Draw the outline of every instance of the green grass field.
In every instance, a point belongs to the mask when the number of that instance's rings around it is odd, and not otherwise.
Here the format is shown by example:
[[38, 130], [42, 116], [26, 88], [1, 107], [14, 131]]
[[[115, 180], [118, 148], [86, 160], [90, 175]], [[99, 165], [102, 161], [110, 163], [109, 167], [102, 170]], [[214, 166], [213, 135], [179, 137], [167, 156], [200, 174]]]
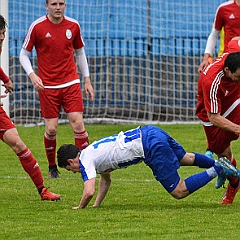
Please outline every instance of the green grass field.
[[[202, 239], [239, 239], [240, 235], [239, 223], [240, 209], [240, 195], [237, 195], [233, 204], [225, 207], [220, 204], [224, 189], [215, 190], [215, 179], [206, 186], [185, 199], [179, 200], [173, 199], [153, 177], [150, 169], [143, 164], [112, 172], [112, 184], [109, 192], [100, 208], [92, 208], [91, 204], [86, 209], [74, 211], [70, 207], [78, 205], [82, 193], [83, 185], [80, 174], [75, 174], [60, 168], [61, 179], [47, 179], [48, 168], [43, 145], [43, 139], [44, 127], [34, 127], [28, 128], [18, 127], [19, 133], [21, 137], [37, 158], [45, 179], [45, 186], [51, 186], [50, 190], [62, 194], [62, 201], [54, 202], [41, 201], [39, 196], [33, 184], [28, 176], [23, 170], [17, 158], [10, 148], [1, 142], [0, 147], [0, 183], [1, 187], [0, 202], [0, 239], [23, 240], [21, 239], [42, 240], [48, 239], [57, 240], [102, 239], [106, 240], [121, 239], [166, 239], [171, 240]], [[202, 126], [198, 125], [162, 125], [161, 127], [168, 132], [188, 151], [205, 152], [206, 142]], [[91, 141], [124, 130], [129, 129], [136, 126], [102, 125], [86, 125]], [[59, 126], [58, 139], [58, 147], [64, 143], [74, 143], [70, 126]], [[183, 179], [192, 174], [202, 170], [196, 167], [183, 167], [178, 171]], [[239, 140], [232, 144], [236, 159], [240, 162]]]

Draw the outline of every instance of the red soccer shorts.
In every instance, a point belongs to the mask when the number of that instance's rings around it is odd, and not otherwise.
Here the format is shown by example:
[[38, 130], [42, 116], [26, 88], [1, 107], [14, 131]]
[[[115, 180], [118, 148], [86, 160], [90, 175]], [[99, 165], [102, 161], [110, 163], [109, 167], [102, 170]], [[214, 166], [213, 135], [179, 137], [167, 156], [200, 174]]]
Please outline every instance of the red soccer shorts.
[[220, 154], [224, 152], [224, 150], [230, 146], [231, 141], [236, 140], [237, 140], [239, 136], [231, 132], [229, 132], [214, 126], [204, 126], [204, 128], [207, 138], [208, 144], [208, 148], [212, 151], [217, 154]]
[[6, 113], [2, 107], [0, 107], [0, 139], [3, 140], [3, 136], [6, 131], [13, 128], [16, 128], [14, 124], [13, 124], [11, 120]]
[[66, 113], [79, 112], [83, 112], [84, 109], [80, 84], [74, 84], [72, 85], [64, 88], [54, 89], [50, 89], [46, 88], [43, 90], [38, 92], [39, 94], [40, 102], [42, 117], [46, 119], [57, 118], [58, 118], [62, 107]]

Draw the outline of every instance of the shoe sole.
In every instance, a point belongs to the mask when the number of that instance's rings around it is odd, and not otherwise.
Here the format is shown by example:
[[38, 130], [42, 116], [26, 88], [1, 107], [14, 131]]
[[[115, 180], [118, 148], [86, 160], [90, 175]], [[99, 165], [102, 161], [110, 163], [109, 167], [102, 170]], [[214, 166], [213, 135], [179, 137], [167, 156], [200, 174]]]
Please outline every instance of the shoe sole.
[[215, 188], [218, 189], [222, 187], [225, 188], [224, 185], [226, 181], [227, 178], [226, 177], [224, 181], [221, 181], [224, 183], [220, 184], [216, 184], [218, 183], [216, 181]]
[[49, 199], [42, 199], [40, 200], [45, 201], [54, 202], [62, 200], [60, 199], [62, 198], [57, 198], [53, 200]]
[[229, 160], [225, 160], [222, 158], [220, 158], [217, 160], [219, 164], [223, 167], [227, 168], [228, 170], [232, 171], [232, 176], [235, 177], [239, 178], [240, 180], [240, 174], [238, 170], [229, 162], [226, 162]]

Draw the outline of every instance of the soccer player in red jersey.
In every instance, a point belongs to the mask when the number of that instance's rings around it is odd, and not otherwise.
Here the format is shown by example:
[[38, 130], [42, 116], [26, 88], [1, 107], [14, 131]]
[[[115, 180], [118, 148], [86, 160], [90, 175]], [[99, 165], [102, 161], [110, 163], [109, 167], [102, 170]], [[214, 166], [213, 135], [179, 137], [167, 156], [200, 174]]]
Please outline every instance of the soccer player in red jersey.
[[[196, 110], [197, 115], [202, 122], [207, 138], [208, 144], [208, 148], [219, 157], [225, 157], [236, 167], [236, 161], [233, 155], [231, 145], [231, 141], [238, 139], [240, 132], [240, 37], [236, 37], [229, 42], [228, 49], [229, 53], [225, 53], [208, 66], [204, 70], [200, 75], [198, 83], [198, 102]], [[236, 178], [229, 178], [229, 185], [222, 200], [222, 204], [228, 204], [232, 203], [239, 188], [239, 180]]]
[[228, 51], [228, 44], [229, 42], [233, 37], [240, 36], [240, 0], [231, 0], [219, 5], [219, 6], [216, 12], [213, 27], [211, 32], [208, 38], [202, 63], [199, 65], [198, 72], [201, 73], [205, 67], [209, 64], [209, 58], [211, 58], [219, 36], [221, 30], [223, 29], [224, 33], [223, 38], [223, 53]]
[[[21, 164], [23, 168], [28, 174], [32, 180], [36, 187], [40, 195], [41, 200], [46, 200], [53, 201], [60, 200], [61, 196], [48, 191], [48, 188], [45, 188], [42, 174], [38, 164], [36, 160], [31, 152], [21, 139], [15, 126], [4, 110], [1, 106], [4, 105], [0, 102], [0, 139], [8, 145], [15, 153], [19, 159]], [[0, 96], [0, 100], [2, 97], [6, 97], [6, 94], [13, 92], [13, 86], [12, 82], [4, 72], [0, 66], [0, 78], [3, 82], [3, 86], [5, 87], [5, 94]], [[2, 50], [2, 44], [5, 37], [6, 27], [6, 22], [4, 18], [0, 14], [0, 54]]]
[[[28, 30], [20, 55], [20, 62], [23, 67], [30, 78], [35, 89], [38, 90], [42, 115], [45, 121], [46, 129], [44, 136], [44, 141], [46, 153], [49, 165], [49, 177], [54, 178], [60, 177], [56, 164], [56, 137], [58, 125], [58, 118], [62, 107], [67, 114], [71, 127], [74, 133], [74, 137], [75, 145], [82, 149], [88, 146], [89, 142], [88, 135], [83, 122], [83, 112], [84, 108], [80, 84], [80, 78], [77, 72], [76, 64], [77, 63], [84, 78], [84, 88], [86, 96], [90, 95], [90, 101], [93, 101], [94, 96], [94, 92], [90, 81], [88, 65], [84, 49], [84, 43], [81, 34], [79, 23], [75, 20], [64, 15], [66, 5], [65, 0], [46, 0], [46, 7], [48, 14], [39, 18], [33, 22]], [[38, 76], [33, 69], [29, 57], [34, 46], [36, 50], [38, 62]], [[76, 59], [76, 63], [74, 59], [74, 52]]]

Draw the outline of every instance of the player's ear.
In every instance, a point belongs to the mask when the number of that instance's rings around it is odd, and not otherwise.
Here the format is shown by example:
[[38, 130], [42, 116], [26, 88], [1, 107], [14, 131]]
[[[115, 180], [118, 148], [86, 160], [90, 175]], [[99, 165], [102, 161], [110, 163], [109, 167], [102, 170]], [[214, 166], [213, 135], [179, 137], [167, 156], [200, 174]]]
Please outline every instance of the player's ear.
[[74, 160], [72, 159], [68, 159], [67, 161], [70, 165], [74, 163]]
[[228, 67], [224, 67], [224, 71], [227, 75], [228, 78], [228, 74], [231, 73]]

